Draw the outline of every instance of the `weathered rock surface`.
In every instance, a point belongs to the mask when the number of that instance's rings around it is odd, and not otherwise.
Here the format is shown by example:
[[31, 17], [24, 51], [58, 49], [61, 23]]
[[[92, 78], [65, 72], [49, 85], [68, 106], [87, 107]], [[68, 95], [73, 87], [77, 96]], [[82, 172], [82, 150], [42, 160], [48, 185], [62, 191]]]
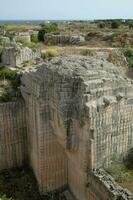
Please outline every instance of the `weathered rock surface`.
[[26, 115], [26, 111], [24, 101], [20, 100], [22, 101], [17, 102], [1, 103], [0, 104], [0, 170], [2, 170], [20, 166], [22, 166], [27, 163], [27, 153], [28, 155], [27, 148], [27, 132]]
[[88, 174], [88, 189], [87, 187], [88, 193], [88, 199], [92, 200], [92, 199], [96, 200], [94, 199], [99, 200], [97, 199], [105, 200], [109, 199], [110, 200], [133, 200], [133, 194], [126, 189], [124, 189], [117, 184], [111, 176], [102, 169], [96, 169], [94, 170]]
[[10, 38], [2, 36], [0, 36], [0, 45], [5, 46], [11, 45], [10, 44]]
[[13, 38], [17, 41], [20, 41], [30, 43], [31, 41], [31, 37], [29, 33], [30, 32], [19, 32], [18, 35], [17, 35]]
[[[125, 72], [122, 67], [117, 67], [106, 60], [93, 58], [81, 57], [67, 57], [65, 58], [54, 58], [51, 62], [45, 63], [36, 70], [26, 74], [22, 77], [22, 84], [21, 91], [26, 104], [27, 112], [29, 152], [30, 163], [34, 171], [39, 184], [40, 191], [43, 192], [54, 190], [68, 185], [76, 198], [80, 200], [96, 200], [103, 199], [97, 194], [95, 189], [87, 188], [88, 181], [87, 176], [88, 172], [94, 168], [98, 168], [110, 165], [112, 156], [122, 157], [133, 145], [133, 81], [125, 77]], [[117, 196], [111, 198], [107, 192], [106, 199], [118, 199]], [[91, 194], [88, 198], [88, 189]]]
[[7, 47], [3, 48], [1, 55], [1, 60], [2, 64], [6, 66], [8, 65], [13, 67], [18, 66], [27, 61], [33, 60], [37, 58], [41, 57], [41, 55], [40, 50], [36, 49], [31, 49], [27, 47], [21, 47], [17, 45], [16, 45], [12, 47]]
[[[99, 168], [110, 166], [113, 155], [119, 159], [123, 157], [129, 149], [133, 147], [133, 81], [126, 77], [124, 68], [119, 65], [116, 66], [106, 60], [106, 56], [102, 60], [100, 54], [95, 57], [89, 57], [81, 56], [53, 58], [50, 62], [46, 62], [22, 76], [21, 91], [24, 101], [6, 103], [0, 104], [0, 169], [14, 167], [23, 165], [27, 160], [34, 172], [38, 182], [39, 188], [42, 193], [62, 188], [68, 186], [75, 197], [79, 200], [133, 200], [133, 195], [129, 192], [119, 187], [109, 175]], [[15, 54], [10, 55], [11, 60], [17, 53], [15, 48]], [[65, 192], [64, 196], [70, 197], [69, 193]], [[18, 49], [20, 59], [20, 53], [22, 49]], [[23, 60], [22, 56], [18, 63]]]
[[54, 44], [54, 45], [58, 44], [62, 44], [75, 45], [83, 45], [85, 44], [85, 40], [83, 36], [73, 35], [74, 36], [68, 35], [60, 35], [56, 34], [58, 35], [51, 34], [47, 33], [49, 34], [45, 34], [44, 37], [44, 43], [47, 44]]

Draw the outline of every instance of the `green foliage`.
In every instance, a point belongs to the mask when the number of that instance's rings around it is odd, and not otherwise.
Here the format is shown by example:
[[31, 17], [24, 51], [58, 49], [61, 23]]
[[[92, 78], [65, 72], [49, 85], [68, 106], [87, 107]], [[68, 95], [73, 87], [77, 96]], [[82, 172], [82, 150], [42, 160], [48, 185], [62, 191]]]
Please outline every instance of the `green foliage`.
[[22, 39], [18, 39], [20, 40], [17, 40], [17, 42], [22, 44], [23, 47], [35, 48], [39, 48], [39, 43], [35, 42], [28, 42]]
[[131, 171], [127, 170], [123, 163], [114, 163], [107, 169], [105, 170], [112, 175], [114, 177], [115, 181], [119, 182], [128, 181], [132, 180], [133, 178], [132, 173], [131, 175]]
[[1, 83], [2, 81], [6, 82], [6, 80], [8, 84], [6, 85], [3, 84], [3, 86], [1, 85], [3, 88], [4, 89], [3, 92], [0, 93], [0, 102], [7, 102], [16, 100], [19, 96], [20, 98], [20, 92], [19, 88], [20, 84], [20, 77], [21, 75], [16, 72], [18, 71], [9, 70], [11, 69], [5, 68], [4, 67], [0, 69], [0, 79]]
[[8, 91], [4, 91], [0, 96], [0, 102], [7, 102], [12, 101], [13, 97]]
[[122, 23], [118, 20], [114, 20], [116, 21], [112, 21], [111, 26], [112, 29], [118, 29], [121, 24]]
[[133, 169], [133, 148], [131, 148], [127, 154], [127, 155], [124, 160], [124, 162], [127, 168], [129, 169]]
[[55, 49], [49, 49], [45, 52], [42, 52], [42, 55], [41, 55], [43, 59], [49, 59], [50, 58], [59, 56], [59, 52]]
[[0, 173], [0, 195], [1, 199], [0, 200], [59, 200], [59, 194], [57, 193], [49, 193], [45, 195], [40, 195], [37, 183], [33, 173], [29, 168], [25, 167], [22, 168], [9, 170], [5, 170], [1, 172]]
[[0, 195], [0, 200], [11, 200], [11, 198], [7, 198], [6, 195]]
[[32, 34], [31, 37], [31, 41], [34, 43], [38, 43], [38, 35], [34, 34]]
[[3, 47], [0, 45], [0, 61], [1, 63], [1, 59]]
[[106, 24], [102, 22], [99, 24], [99, 28], [101, 28], [101, 29], [106, 27]]
[[10, 69], [2, 67], [1, 69], [0, 67], [0, 79], [6, 79], [11, 80], [15, 80], [17, 77], [18, 76], [17, 71], [14, 71]]
[[128, 49], [124, 49], [124, 54], [127, 59], [128, 63], [129, 63], [129, 67], [133, 68], [133, 48], [126, 48]]
[[38, 40], [40, 41], [44, 41], [44, 35], [47, 33], [54, 32], [58, 32], [59, 31], [58, 26], [58, 25], [54, 23], [52, 24], [45, 24], [41, 26], [41, 28], [38, 33]]
[[80, 52], [81, 55], [86, 56], [94, 56], [95, 54], [95, 52], [89, 49], [82, 49]]

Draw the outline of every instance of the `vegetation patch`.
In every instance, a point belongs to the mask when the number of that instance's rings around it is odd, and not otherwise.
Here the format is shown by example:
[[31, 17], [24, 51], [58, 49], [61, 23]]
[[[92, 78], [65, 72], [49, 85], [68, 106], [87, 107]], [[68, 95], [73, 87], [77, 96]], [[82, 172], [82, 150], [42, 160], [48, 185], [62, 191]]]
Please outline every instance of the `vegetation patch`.
[[50, 49], [46, 50], [44, 53], [43, 51], [41, 55], [43, 59], [49, 59], [53, 57], [56, 57], [60, 55], [58, 51], [59, 50], [54, 49]]
[[37, 183], [33, 173], [32, 170], [27, 167], [23, 167], [25, 168], [20, 168], [9, 170], [5, 170], [1, 172], [0, 173], [0, 200], [59, 200], [59, 194], [57, 193], [49, 193], [45, 195], [41, 196], [39, 192]]
[[80, 52], [81, 55], [86, 56], [94, 56], [95, 55], [95, 51], [94, 50], [86, 49], [82, 49]]
[[124, 52], [125, 57], [126, 57], [130, 68], [133, 68], [133, 48], [128, 48], [123, 50]]
[[38, 40], [40, 41], [44, 41], [44, 35], [47, 33], [54, 32], [58, 32], [59, 31], [58, 26], [58, 24], [54, 23], [52, 24], [43, 24], [42, 23], [41, 28], [38, 33]]
[[112, 162], [111, 166], [106, 169], [107, 172], [111, 174], [118, 183], [120, 183], [121, 186], [126, 187], [127, 187], [127, 189], [131, 190], [132, 193], [133, 191], [133, 148], [131, 149], [130, 149], [126, 156], [123, 160], [124, 161], [119, 161], [115, 159], [112, 160]]
[[20, 82], [20, 78], [21, 74], [18, 74], [18, 72], [16, 70], [14, 71], [10, 69], [3, 67], [1, 68], [0, 69], [0, 102], [4, 102], [13, 101], [17, 99], [17, 98], [21, 96], [20, 93], [20, 88], [19, 90]]

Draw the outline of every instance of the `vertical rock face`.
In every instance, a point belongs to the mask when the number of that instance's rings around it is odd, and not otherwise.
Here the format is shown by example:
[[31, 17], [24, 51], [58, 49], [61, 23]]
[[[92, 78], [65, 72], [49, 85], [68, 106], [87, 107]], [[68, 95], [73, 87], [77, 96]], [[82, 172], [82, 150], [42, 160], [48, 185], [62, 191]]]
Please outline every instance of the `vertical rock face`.
[[1, 103], [0, 106], [0, 170], [6, 169], [10, 168], [24, 165], [27, 161], [27, 134], [26, 117], [26, 113], [25, 106], [23, 100], [19, 102]]
[[10, 38], [2, 36], [0, 36], [0, 45], [5, 46], [10, 45]]
[[31, 49], [27, 47], [22, 47], [16, 46], [14, 47], [7, 47], [3, 48], [3, 50], [1, 56], [1, 61], [3, 65], [8, 65], [13, 67], [18, 66], [27, 61], [33, 60], [40, 57], [41, 55], [40, 51], [36, 49]]
[[41, 192], [54, 190], [62, 187], [68, 184], [75, 197], [80, 200], [86, 200], [90, 197], [87, 196], [87, 173], [92, 169], [110, 165], [111, 158], [114, 156], [119, 157], [123, 156], [133, 145], [133, 125], [132, 121], [133, 117], [133, 82], [125, 77], [124, 72], [121, 67], [117, 67], [110, 63], [101, 59], [81, 57], [68, 57], [66, 58], [54, 58], [50, 63], [45, 63], [36, 71], [25, 74], [22, 78], [22, 84], [21, 88], [22, 94], [25, 100], [28, 117], [28, 150], [30, 159], [30, 163], [33, 168], [37, 178]]

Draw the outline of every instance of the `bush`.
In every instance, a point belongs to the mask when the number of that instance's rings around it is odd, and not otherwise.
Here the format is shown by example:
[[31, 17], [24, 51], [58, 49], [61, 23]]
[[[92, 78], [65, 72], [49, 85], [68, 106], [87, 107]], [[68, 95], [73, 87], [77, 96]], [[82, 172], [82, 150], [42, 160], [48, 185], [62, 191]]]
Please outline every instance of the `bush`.
[[118, 29], [120, 25], [120, 21], [112, 21], [111, 26], [112, 29]]
[[128, 181], [132, 180], [133, 176], [132, 178], [132, 173], [125, 167], [123, 163], [114, 162], [116, 163], [114, 163], [109, 167], [105, 170], [114, 177], [115, 181], [119, 182]]
[[131, 148], [127, 154], [126, 158], [124, 160], [125, 166], [129, 169], [133, 169], [133, 147], [132, 150]]
[[124, 50], [124, 54], [127, 59], [129, 66], [129, 67], [133, 68], [133, 49], [131, 48], [126, 49]]
[[13, 96], [7, 91], [4, 91], [0, 96], [0, 102], [7, 102], [12, 101]]
[[38, 40], [40, 41], [44, 41], [44, 35], [47, 33], [54, 32], [58, 32], [59, 31], [58, 26], [58, 25], [54, 23], [55, 24], [46, 24], [42, 25], [42, 26], [38, 33]]
[[4, 68], [0, 68], [0, 79], [6, 79], [11, 80], [15, 80], [17, 77], [18, 76], [17, 71], [9, 70], [11, 69], [6, 68], [2, 67]]
[[0, 195], [0, 200], [11, 200], [11, 198], [7, 198], [6, 195]]
[[42, 52], [42, 55], [41, 55], [43, 59], [47, 59], [48, 58], [49, 59], [50, 58], [59, 56], [59, 52], [55, 49], [49, 49], [45, 52]]
[[106, 24], [104, 23], [100, 23], [99, 25], [99, 29], [100, 27], [101, 29], [106, 27]]
[[95, 55], [94, 51], [92, 51], [88, 49], [82, 49], [80, 52], [81, 55], [86, 56], [94, 56]]
[[32, 34], [31, 37], [31, 42], [36, 43], [38, 42], [38, 35]]

